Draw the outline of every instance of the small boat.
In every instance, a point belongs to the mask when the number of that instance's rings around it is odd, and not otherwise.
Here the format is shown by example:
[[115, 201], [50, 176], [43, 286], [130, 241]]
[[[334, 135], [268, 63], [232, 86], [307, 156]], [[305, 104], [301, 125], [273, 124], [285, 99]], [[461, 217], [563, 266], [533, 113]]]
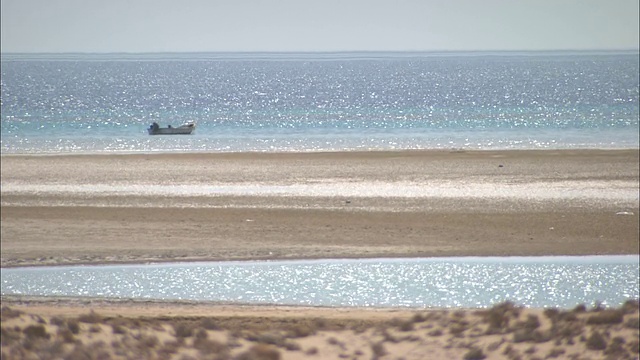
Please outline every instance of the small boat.
[[155, 121], [148, 129], [149, 135], [187, 135], [192, 134], [195, 129], [195, 123], [189, 123], [182, 125], [178, 127], [173, 127], [169, 125], [165, 128], [161, 128]]

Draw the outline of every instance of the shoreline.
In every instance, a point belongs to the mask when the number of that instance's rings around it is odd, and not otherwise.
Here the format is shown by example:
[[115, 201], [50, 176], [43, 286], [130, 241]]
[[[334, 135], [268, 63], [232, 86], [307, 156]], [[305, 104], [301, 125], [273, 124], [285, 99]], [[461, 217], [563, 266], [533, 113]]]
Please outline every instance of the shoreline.
[[209, 264], [213, 263], [232, 264], [238, 263], [243, 264], [254, 262], [321, 262], [325, 261], [330, 262], [341, 261], [358, 260], [369, 261], [367, 260], [377, 261], [423, 259], [466, 259], [464, 258], [477, 259], [482, 258], [487, 259], [542, 258], [580, 258], [603, 257], [618, 257], [635, 256], [639, 254], [632, 253], [592, 254], [570, 255], [563, 254], [549, 255], [507, 255], [503, 256], [487, 255], [438, 255], [428, 256], [394, 255], [387, 255], [383, 257], [372, 255], [364, 256], [360, 255], [349, 257], [281, 257], [257, 258], [253, 257], [245, 258], [237, 258], [232, 260], [222, 259], [161, 259], [145, 261], [146, 260], [116, 261], [74, 262], [66, 263], [57, 262], [49, 263], [40, 262], [31, 264], [26, 263], [22, 263], [0, 266], [0, 269], [54, 268], [69, 267], [91, 267], [164, 265], [173, 264], [177, 265], [184, 264]]
[[432, 148], [398, 149], [351, 149], [329, 150], [310, 150], [306, 151], [292, 150], [262, 151], [263, 150], [245, 151], [177, 150], [155, 151], [114, 151], [92, 152], [62, 152], [40, 153], [1, 153], [0, 157], [34, 157], [41, 156], [64, 157], [103, 156], [158, 156], [173, 155], [178, 156], [199, 155], [222, 156], [250, 156], [261, 155], [270, 156], [293, 155], [331, 155], [340, 154], [363, 155], [403, 154], [454, 153], [476, 153], [480, 154], [493, 153], [543, 153], [560, 152], [564, 153], [605, 152], [636, 152], [640, 151], [637, 147], [613, 147], [609, 148], [603, 147], [559, 147], [555, 148]]

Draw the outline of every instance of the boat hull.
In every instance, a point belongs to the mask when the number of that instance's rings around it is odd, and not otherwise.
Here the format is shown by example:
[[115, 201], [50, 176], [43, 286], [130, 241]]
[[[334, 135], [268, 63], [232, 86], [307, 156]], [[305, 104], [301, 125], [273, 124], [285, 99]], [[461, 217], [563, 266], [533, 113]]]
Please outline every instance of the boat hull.
[[151, 135], [189, 135], [193, 133], [195, 129], [195, 124], [186, 124], [175, 128], [171, 127], [163, 128], [155, 128], [151, 127], [147, 129], [150, 136]]

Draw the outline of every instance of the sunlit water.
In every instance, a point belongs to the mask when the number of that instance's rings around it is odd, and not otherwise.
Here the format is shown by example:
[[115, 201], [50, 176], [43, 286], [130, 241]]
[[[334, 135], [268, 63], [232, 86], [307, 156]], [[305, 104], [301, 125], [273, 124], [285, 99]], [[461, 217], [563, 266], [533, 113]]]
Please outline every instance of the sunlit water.
[[529, 307], [572, 307], [579, 304], [592, 304], [599, 301], [605, 305], [616, 306], [629, 299], [639, 299], [638, 256], [588, 256], [584, 257], [468, 257], [452, 258], [323, 260], [193, 263], [132, 265], [14, 268], [2, 268], [2, 295], [19, 295], [75, 297], [98, 297], [122, 299], [151, 299], [226, 302], [248, 304], [268, 304], [349, 307], [410, 307], [419, 308], [442, 307], [449, 308], [472, 307], [485, 307], [507, 300]]
[[[4, 56], [0, 64], [0, 150], [5, 154], [149, 152], [310, 151], [415, 149], [504, 149], [637, 148], [640, 115], [639, 60], [637, 53], [553, 54], [526, 53], [458, 54], [367, 53], [363, 54], [238, 54], [126, 55]], [[527, 306], [570, 306], [597, 301], [613, 305], [638, 296], [638, 257], [588, 257], [584, 258], [472, 258], [303, 261], [2, 269], [2, 294], [158, 299], [182, 299], [241, 303], [337, 306], [461, 307], [482, 307], [508, 299]], [[560, 184], [543, 183], [534, 189], [509, 185], [500, 189], [441, 183], [426, 187], [419, 184], [351, 184], [236, 187], [228, 185], [201, 187], [175, 185], [111, 186], [3, 184], [3, 192], [49, 194], [87, 193], [92, 194], [202, 195], [223, 194], [313, 196], [395, 196], [418, 197], [451, 196], [507, 196], [514, 198], [592, 198], [637, 206], [637, 188], [622, 184], [603, 193], [598, 182], [575, 182], [570, 189]], [[197, 121], [196, 134], [189, 136], [151, 137], [144, 131], [153, 120], [163, 125]]]
[[[605, 53], [592, 53], [448, 53], [231, 54], [69, 55], [3, 55], [1, 65], [1, 153], [61, 153], [239, 151], [313, 151], [465, 148], [472, 149], [633, 148], [638, 148], [639, 112], [639, 58], [637, 53]], [[149, 136], [145, 130], [154, 120], [163, 125], [197, 121], [196, 133], [190, 136]]]

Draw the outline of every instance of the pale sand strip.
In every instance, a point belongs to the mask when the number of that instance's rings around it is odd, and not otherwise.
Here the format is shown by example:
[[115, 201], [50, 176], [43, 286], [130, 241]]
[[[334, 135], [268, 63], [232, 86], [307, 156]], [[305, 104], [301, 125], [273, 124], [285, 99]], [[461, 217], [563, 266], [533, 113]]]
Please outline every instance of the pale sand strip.
[[423, 182], [428, 180], [490, 182], [506, 183], [511, 181], [612, 180], [638, 181], [638, 150], [558, 150], [524, 151], [477, 151], [473, 152], [455, 151], [344, 152], [324, 153], [227, 153], [175, 154], [27, 156], [2, 155], [1, 183], [44, 184], [158, 184], [263, 183], [292, 184], [342, 180], [348, 182], [372, 181], [387, 182]]

